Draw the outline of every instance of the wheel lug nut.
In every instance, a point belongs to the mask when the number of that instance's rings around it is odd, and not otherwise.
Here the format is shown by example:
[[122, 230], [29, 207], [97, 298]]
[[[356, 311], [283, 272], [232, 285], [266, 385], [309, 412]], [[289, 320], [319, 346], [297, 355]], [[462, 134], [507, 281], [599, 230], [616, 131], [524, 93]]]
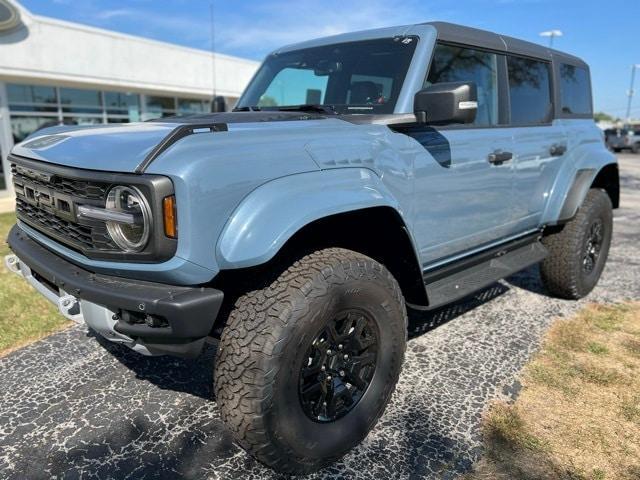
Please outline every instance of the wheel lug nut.
[[326, 371], [326, 366], [322, 365], [321, 370], [322, 371], [324, 371], [322, 372]]
[[344, 377], [345, 373], [342, 369], [339, 373], [341, 377]]
[[341, 350], [343, 349], [343, 345], [341, 343], [339, 346], [338, 344], [338, 349]]
[[332, 350], [330, 349], [328, 349], [326, 353], [328, 354], [326, 355], [330, 355], [332, 354]]
[[328, 375], [327, 378], [328, 382], [329, 381], [332, 379], [331, 375]]
[[348, 360], [349, 357], [346, 353], [343, 357], [344, 360]]

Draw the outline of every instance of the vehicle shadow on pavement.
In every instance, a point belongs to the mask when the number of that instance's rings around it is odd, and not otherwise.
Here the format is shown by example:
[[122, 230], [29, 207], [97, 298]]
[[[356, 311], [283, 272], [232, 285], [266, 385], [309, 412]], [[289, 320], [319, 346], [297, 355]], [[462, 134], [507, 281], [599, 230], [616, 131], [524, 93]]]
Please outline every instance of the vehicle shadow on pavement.
[[432, 311], [421, 311], [409, 308], [408, 311], [408, 335], [409, 339], [418, 337], [488, 302], [502, 295], [508, 291], [510, 288], [502, 283], [494, 283], [488, 287], [455, 303], [438, 308]]
[[556, 298], [549, 294], [549, 293], [544, 286], [541, 280], [538, 263], [526, 269], [516, 273], [504, 279], [505, 282], [512, 286], [543, 296], [551, 298]]
[[135, 373], [137, 379], [149, 382], [162, 389], [185, 393], [209, 400], [214, 399], [213, 388], [213, 373], [216, 350], [215, 345], [207, 345], [201, 355], [194, 359], [184, 359], [168, 356], [146, 357], [130, 350], [126, 347], [112, 343], [90, 329], [86, 335], [92, 337], [116, 359], [127, 368]]
[[[148, 432], [156, 431], [155, 425], [143, 414], [133, 416], [126, 422], [120, 422], [115, 429], [106, 436], [97, 436], [87, 440], [88, 445], [78, 445], [66, 450], [62, 449], [51, 452], [48, 457], [52, 478], [85, 478], [78, 472], [89, 473], [91, 478], [106, 478], [117, 480], [150, 478], [159, 480], [188, 479], [203, 479], [200, 469], [203, 461], [203, 450], [207, 450], [209, 439], [215, 439], [219, 442], [216, 448], [224, 456], [225, 452], [235, 452], [236, 448], [230, 439], [220, 442], [220, 438], [229, 437], [223, 432], [221, 423], [210, 423], [198, 431], [187, 435], [178, 435], [172, 439], [163, 451], [136, 451], [135, 439], [148, 438]], [[115, 459], [110, 458], [115, 450], [121, 452], [121, 458]], [[41, 478], [35, 472], [24, 478]], [[87, 469], [87, 463], [94, 465]]]

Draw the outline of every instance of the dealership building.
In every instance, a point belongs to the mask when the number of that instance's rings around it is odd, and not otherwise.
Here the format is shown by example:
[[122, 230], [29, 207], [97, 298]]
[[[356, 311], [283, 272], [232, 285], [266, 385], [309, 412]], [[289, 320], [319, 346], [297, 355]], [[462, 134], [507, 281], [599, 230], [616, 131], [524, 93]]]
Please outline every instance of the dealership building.
[[0, 0], [0, 150], [2, 157], [0, 168], [0, 197], [11, 194], [10, 170], [6, 156], [14, 144], [42, 126], [65, 123], [78, 125], [142, 121], [160, 117], [209, 111], [214, 90], [214, 74], [216, 95], [224, 96], [230, 106], [234, 104], [257, 68], [259, 63], [250, 60], [204, 51], [34, 15], [14, 0]]

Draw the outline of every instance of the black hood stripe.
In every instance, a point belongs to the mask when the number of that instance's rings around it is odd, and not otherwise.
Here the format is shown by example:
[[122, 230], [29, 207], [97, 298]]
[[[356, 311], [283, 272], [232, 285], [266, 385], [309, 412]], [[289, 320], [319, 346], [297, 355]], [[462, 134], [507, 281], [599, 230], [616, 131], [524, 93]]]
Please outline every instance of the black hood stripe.
[[156, 145], [140, 164], [135, 168], [135, 173], [142, 174], [155, 159], [177, 141], [198, 131], [221, 132], [228, 131], [228, 126], [224, 123], [209, 123], [207, 124], [184, 124], [177, 127], [171, 131], [168, 135], [164, 137], [162, 141]]

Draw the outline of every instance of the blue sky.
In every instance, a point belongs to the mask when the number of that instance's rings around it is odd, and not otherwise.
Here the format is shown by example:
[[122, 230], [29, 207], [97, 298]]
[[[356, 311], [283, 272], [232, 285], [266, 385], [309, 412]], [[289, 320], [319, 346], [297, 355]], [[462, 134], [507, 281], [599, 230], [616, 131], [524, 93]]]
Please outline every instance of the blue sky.
[[[555, 47], [584, 58], [591, 66], [594, 85], [595, 108], [617, 116], [624, 116], [626, 108], [626, 93], [629, 88], [631, 65], [640, 63], [640, 0], [634, 0], [411, 0], [214, 0], [216, 48], [219, 52], [260, 60], [271, 50], [284, 44], [347, 31], [436, 20], [451, 21], [490, 30], [536, 42], [547, 42], [537, 34], [543, 30], [561, 29], [565, 36], [556, 39]], [[18, 0], [34, 13], [202, 49], [210, 49], [210, 0]], [[634, 117], [640, 117], [640, 74], [639, 70], [633, 111]]]

